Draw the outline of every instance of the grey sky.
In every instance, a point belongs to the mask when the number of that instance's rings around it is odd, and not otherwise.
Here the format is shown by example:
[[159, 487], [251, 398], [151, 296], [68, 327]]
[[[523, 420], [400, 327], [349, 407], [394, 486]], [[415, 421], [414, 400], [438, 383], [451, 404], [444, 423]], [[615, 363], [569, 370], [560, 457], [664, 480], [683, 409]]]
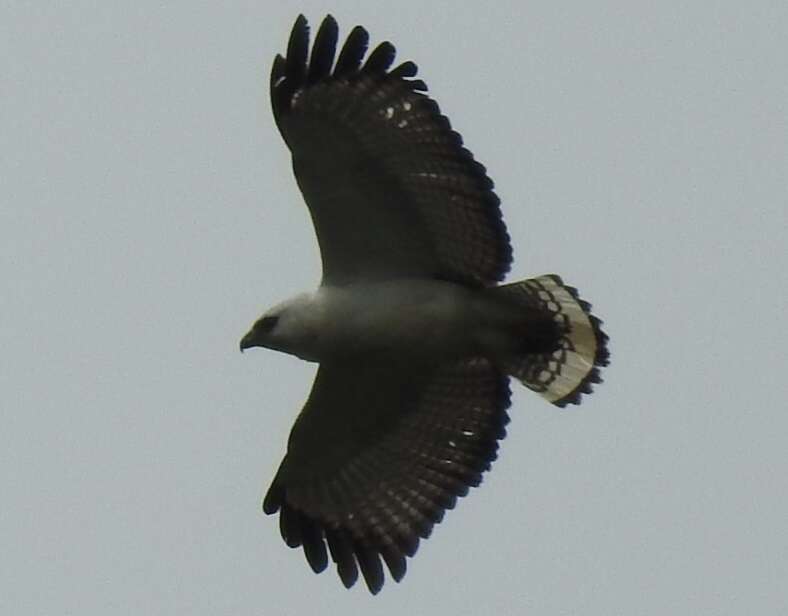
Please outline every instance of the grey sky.
[[[785, 498], [788, 311], [788, 6], [785, 2], [654, 3], [520, 3], [338, 2], [271, 8], [269, 3], [2, 3], [0, 10], [0, 414], [0, 611], [4, 614], [453, 614], [774, 614], [788, 611], [788, 503]], [[259, 501], [281, 458], [290, 426], [308, 392], [315, 367], [272, 352], [238, 353], [238, 340], [264, 308], [319, 282], [317, 244], [269, 110], [268, 70], [300, 10], [316, 25], [330, 9], [344, 34], [358, 22], [417, 64], [433, 95], [495, 181], [516, 253], [511, 279], [556, 272], [578, 287], [605, 321], [613, 353], [605, 384], [579, 408], [560, 411], [515, 386], [510, 429], [492, 473], [424, 541], [402, 584], [387, 583], [379, 597], [343, 589], [333, 572], [317, 576], [280, 540], [276, 518], [262, 515]]]

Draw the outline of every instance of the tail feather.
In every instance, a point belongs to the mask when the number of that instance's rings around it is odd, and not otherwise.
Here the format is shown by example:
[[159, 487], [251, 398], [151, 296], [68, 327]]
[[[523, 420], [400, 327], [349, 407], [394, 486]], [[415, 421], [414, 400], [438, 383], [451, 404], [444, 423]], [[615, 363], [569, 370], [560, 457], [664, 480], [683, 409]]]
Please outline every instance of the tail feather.
[[530, 341], [526, 346], [530, 350], [504, 360], [503, 367], [509, 375], [514, 377], [552, 403], [560, 407], [570, 404], [580, 404], [582, 394], [592, 393], [592, 383], [602, 383], [599, 368], [609, 363], [608, 337], [601, 329], [602, 321], [590, 313], [591, 305], [580, 298], [576, 289], [564, 284], [558, 275], [547, 275], [499, 287], [494, 292], [507, 295], [530, 312], [536, 311], [548, 319], [555, 326], [542, 330], [553, 340], [536, 349]]

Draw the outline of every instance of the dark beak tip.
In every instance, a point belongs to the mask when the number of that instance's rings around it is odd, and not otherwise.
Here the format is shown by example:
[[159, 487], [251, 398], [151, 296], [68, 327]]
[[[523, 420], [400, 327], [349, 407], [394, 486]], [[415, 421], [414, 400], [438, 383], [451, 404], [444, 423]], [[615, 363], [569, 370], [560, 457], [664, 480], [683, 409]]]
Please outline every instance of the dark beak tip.
[[244, 350], [249, 348], [254, 345], [252, 345], [250, 340], [249, 339], [249, 335], [245, 335], [241, 340], [239, 346], [241, 354], [242, 352], [243, 354]]

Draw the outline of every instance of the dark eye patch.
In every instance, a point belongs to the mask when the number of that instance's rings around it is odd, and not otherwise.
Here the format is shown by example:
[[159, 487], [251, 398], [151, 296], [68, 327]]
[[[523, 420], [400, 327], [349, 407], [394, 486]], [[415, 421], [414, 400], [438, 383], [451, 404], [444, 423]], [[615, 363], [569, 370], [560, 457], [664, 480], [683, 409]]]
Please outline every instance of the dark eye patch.
[[273, 330], [279, 320], [279, 316], [266, 316], [259, 320], [256, 325], [255, 329], [263, 333], [267, 333]]

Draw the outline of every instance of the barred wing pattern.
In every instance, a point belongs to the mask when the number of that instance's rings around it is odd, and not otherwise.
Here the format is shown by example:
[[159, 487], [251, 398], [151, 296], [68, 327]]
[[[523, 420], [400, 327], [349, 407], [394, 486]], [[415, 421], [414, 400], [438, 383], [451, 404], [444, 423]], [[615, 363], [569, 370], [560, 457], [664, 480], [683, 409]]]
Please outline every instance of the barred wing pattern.
[[384, 580], [383, 562], [397, 582], [405, 575], [407, 557], [415, 554], [420, 538], [429, 537], [432, 528], [470, 487], [478, 485], [496, 455], [499, 440], [504, 437], [510, 396], [507, 378], [484, 359], [470, 359], [439, 367], [372, 364], [321, 364], [312, 392], [291, 433], [287, 454], [264, 500], [265, 513], [279, 512], [282, 537], [290, 547], [301, 546], [314, 572], [325, 570], [330, 555], [346, 588], [355, 584], [360, 570], [371, 593], [379, 592]]
[[415, 78], [417, 66], [407, 61], [390, 70], [396, 54], [393, 46], [386, 41], [373, 50], [362, 65], [369, 38], [363, 27], [353, 28], [334, 65], [338, 29], [331, 15], [322, 22], [309, 56], [309, 30], [304, 16], [299, 16], [291, 33], [286, 57], [276, 56], [271, 75], [271, 98], [276, 122], [292, 153], [294, 173], [311, 213], [321, 251], [324, 284], [342, 284], [363, 280], [409, 277], [441, 279], [478, 287], [500, 282], [511, 265], [512, 251], [493, 186], [483, 166], [475, 161], [434, 101], [424, 94], [426, 85]]

